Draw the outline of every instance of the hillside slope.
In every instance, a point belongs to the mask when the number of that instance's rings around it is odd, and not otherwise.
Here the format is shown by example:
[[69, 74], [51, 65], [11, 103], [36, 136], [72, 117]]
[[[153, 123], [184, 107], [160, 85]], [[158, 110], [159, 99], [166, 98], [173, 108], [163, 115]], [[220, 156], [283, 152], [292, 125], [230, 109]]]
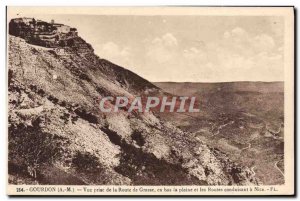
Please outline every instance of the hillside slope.
[[[9, 153], [9, 183], [20, 184], [96, 184], [141, 185], [252, 185], [259, 184], [252, 170], [231, 162], [225, 154], [216, 149], [209, 148], [203, 141], [195, 141], [188, 132], [184, 132], [169, 123], [162, 121], [155, 115], [151, 113], [130, 113], [125, 112], [113, 113], [101, 113], [98, 107], [97, 97], [102, 96], [122, 96], [133, 97], [147, 92], [162, 93], [159, 88], [133, 73], [95, 55], [92, 49], [81, 51], [77, 49], [66, 47], [63, 53], [54, 48], [46, 48], [29, 44], [21, 38], [9, 35], [8, 49], [8, 67]], [[86, 43], [80, 37], [80, 43]]]
[[159, 87], [169, 92], [177, 95], [196, 96], [200, 103], [200, 108], [201, 112], [192, 114], [176, 114], [170, 115], [166, 113], [161, 114], [161, 118], [165, 120], [170, 121], [184, 131], [195, 133], [198, 138], [206, 142], [209, 146], [218, 148], [222, 151], [227, 153], [230, 159], [249, 167], [255, 171], [256, 175], [263, 184], [270, 185], [282, 184], [285, 182], [284, 173], [284, 82], [228, 82], [226, 83], [154, 83]]

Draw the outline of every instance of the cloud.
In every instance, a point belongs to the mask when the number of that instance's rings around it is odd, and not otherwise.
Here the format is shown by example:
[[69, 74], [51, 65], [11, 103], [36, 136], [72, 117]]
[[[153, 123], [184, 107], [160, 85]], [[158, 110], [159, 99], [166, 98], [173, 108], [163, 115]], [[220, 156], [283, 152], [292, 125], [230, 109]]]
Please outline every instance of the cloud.
[[159, 63], [164, 63], [168, 61], [174, 57], [176, 53], [178, 47], [178, 42], [176, 38], [171, 33], [167, 33], [163, 35], [164, 36], [154, 38], [149, 44], [146, 40], [146, 53], [147, 59], [154, 60], [158, 62]]
[[156, 37], [156, 38], [152, 40], [152, 44], [161, 46], [170, 47], [174, 47], [178, 45], [177, 39], [170, 33], [167, 33], [161, 37]]
[[[276, 45], [275, 41], [270, 35], [263, 33], [256, 35], [251, 34], [242, 28], [236, 27], [223, 33], [222, 37], [214, 41], [205, 41], [206, 46], [196, 46], [198, 45], [184, 47], [185, 44], [180, 44], [177, 39], [173, 34], [169, 33], [163, 35], [147, 41], [145, 45], [146, 47], [147, 62], [145, 62], [146, 76], [152, 81], [192, 81], [196, 82], [217, 81], [237, 81], [250, 80], [254, 81], [259, 80], [271, 81], [283, 79], [283, 62], [282, 51]], [[155, 76], [150, 75], [155, 74]]]
[[238, 37], [239, 38], [243, 37], [247, 37], [247, 32], [243, 29], [239, 27], [237, 27], [229, 31], [226, 31], [223, 35], [223, 37], [227, 39], [230, 38], [234, 38]]
[[253, 54], [251, 55], [256, 54], [262, 52], [268, 52], [273, 51], [276, 46], [274, 39], [269, 35], [265, 34], [256, 35], [252, 35], [243, 29], [239, 27], [234, 28], [234, 29], [224, 32], [223, 37], [223, 41], [221, 41], [221, 45], [226, 46], [227, 49], [231, 51], [235, 51], [240, 53]]
[[127, 47], [121, 47], [115, 43], [110, 41], [103, 44], [96, 46], [95, 51], [101, 58], [104, 58], [109, 60], [119, 65], [126, 66], [124, 67], [132, 65], [132, 55], [131, 48]]
[[265, 51], [267, 52], [274, 49], [272, 48], [275, 48], [275, 43], [274, 39], [270, 36], [265, 34], [260, 34], [262, 35], [255, 36], [253, 42], [254, 40], [254, 44], [252, 44], [256, 47], [255, 48], [261, 52], [265, 52]]
[[[266, 33], [252, 34], [244, 29], [239, 27], [234, 28], [223, 32], [217, 40], [208, 41], [204, 41], [205, 45], [200, 46], [196, 43], [185, 44], [180, 42], [175, 35], [171, 33], [167, 33], [151, 38], [143, 40], [143, 48], [138, 50], [131, 49], [130, 47], [123, 47], [113, 42], [109, 42], [99, 45], [95, 50], [100, 57], [108, 59], [115, 63], [128, 68], [138, 74], [151, 81], [182, 81], [203, 82], [242, 81], [246, 80], [255, 81], [266, 81], [283, 80], [283, 51], [282, 46], [277, 45], [274, 39]], [[195, 38], [195, 41], [203, 40]]]
[[202, 63], [206, 61], [207, 60], [207, 56], [206, 52], [202, 49], [194, 47], [190, 47], [189, 49], [185, 49], [182, 54], [184, 59], [188, 60], [190, 62]]
[[268, 34], [264, 34], [253, 35], [241, 28], [237, 27], [223, 33], [223, 39], [215, 44], [211, 45], [208, 51], [210, 55], [210, 59], [214, 64], [215, 70], [220, 77], [223, 76], [227, 79], [238, 80], [263, 80], [267, 81], [278, 80], [283, 80], [283, 58], [281, 48], [276, 46], [275, 40]]

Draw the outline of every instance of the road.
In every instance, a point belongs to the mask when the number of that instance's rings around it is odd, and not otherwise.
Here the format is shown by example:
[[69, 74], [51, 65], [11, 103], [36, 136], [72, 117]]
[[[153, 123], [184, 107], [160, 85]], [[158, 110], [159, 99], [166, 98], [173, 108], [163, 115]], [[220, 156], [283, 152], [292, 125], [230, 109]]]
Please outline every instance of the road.
[[211, 136], [215, 136], [219, 134], [221, 129], [223, 129], [225, 127], [234, 123], [234, 121], [231, 121], [227, 123], [219, 126], [217, 132], [213, 135]]
[[284, 178], [285, 175], [284, 174], [278, 166], [277, 167], [278, 162], [279, 162], [281, 161], [277, 161], [276, 163], [275, 161], [274, 167], [281, 173]]
[[256, 168], [256, 166], [253, 166], [250, 168], [253, 173], [253, 177], [254, 176], [256, 175], [256, 171], [255, 173], [254, 168]]

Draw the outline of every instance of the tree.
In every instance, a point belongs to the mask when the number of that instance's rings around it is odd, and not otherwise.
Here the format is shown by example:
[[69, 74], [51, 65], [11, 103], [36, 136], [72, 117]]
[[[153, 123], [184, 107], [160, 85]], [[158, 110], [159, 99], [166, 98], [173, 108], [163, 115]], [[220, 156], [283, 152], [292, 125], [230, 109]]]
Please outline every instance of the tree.
[[18, 162], [20, 166], [27, 167], [27, 172], [35, 179], [37, 179], [37, 174], [41, 165], [44, 164], [52, 164], [56, 160], [63, 156], [64, 150], [69, 142], [65, 138], [55, 135], [44, 132], [38, 126], [41, 120], [38, 118], [33, 122], [33, 126], [25, 126], [22, 124], [16, 125], [12, 125], [9, 129], [9, 161], [14, 161]]
[[36, 25], [36, 21], [34, 17], [32, 20], [32, 22], [35, 28]]

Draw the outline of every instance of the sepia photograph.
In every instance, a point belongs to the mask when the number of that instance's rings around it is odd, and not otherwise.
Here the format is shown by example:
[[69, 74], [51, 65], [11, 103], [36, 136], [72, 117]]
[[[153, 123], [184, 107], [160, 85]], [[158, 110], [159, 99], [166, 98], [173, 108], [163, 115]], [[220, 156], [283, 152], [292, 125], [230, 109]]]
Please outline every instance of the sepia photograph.
[[288, 7], [67, 7], [18, 7], [8, 6], [7, 11], [7, 124], [8, 128], [7, 139], [7, 193], [11, 195], [294, 195], [294, 7]]

